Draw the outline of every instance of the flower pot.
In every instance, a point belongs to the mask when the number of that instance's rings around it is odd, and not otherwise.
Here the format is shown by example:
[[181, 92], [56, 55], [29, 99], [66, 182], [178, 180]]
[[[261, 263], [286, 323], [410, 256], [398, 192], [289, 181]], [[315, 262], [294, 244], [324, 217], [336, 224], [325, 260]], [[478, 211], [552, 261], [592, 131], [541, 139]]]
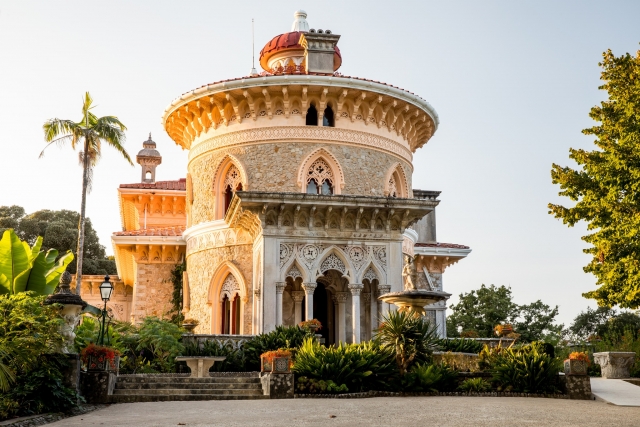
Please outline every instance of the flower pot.
[[272, 372], [272, 364], [267, 357], [265, 357], [261, 356], [261, 372]]
[[197, 325], [196, 323], [183, 323], [182, 326], [189, 334], [193, 334], [193, 331]]
[[118, 372], [119, 368], [120, 356], [116, 356], [111, 360], [104, 356], [88, 356], [87, 364], [87, 371], [103, 371]]
[[567, 359], [564, 362], [564, 371], [565, 375], [587, 375], [588, 369], [588, 362], [583, 360]]
[[275, 374], [278, 373], [289, 373], [290, 371], [290, 357], [274, 357], [273, 360], [272, 367], [271, 365], [272, 370], [271, 372]]

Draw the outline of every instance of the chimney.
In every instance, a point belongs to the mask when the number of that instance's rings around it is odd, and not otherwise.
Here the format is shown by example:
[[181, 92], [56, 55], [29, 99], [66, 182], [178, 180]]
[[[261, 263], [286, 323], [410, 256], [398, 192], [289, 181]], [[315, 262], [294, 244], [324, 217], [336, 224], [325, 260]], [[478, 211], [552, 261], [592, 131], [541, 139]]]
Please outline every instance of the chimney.
[[318, 30], [310, 29], [308, 33], [303, 33], [300, 39], [300, 43], [305, 49], [305, 68], [307, 73], [334, 74], [334, 49], [341, 35], [333, 35], [330, 30]]

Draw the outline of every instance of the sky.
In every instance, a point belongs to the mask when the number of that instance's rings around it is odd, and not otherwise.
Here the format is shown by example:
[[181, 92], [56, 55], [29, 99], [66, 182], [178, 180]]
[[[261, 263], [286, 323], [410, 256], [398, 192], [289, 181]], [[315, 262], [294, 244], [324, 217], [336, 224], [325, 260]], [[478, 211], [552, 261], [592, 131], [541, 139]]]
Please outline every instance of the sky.
[[[440, 115], [440, 125], [433, 138], [414, 155], [414, 188], [442, 191], [437, 211], [438, 241], [470, 245], [473, 253], [446, 271], [443, 284], [455, 303], [459, 294], [489, 284], [511, 286], [516, 303], [525, 304], [539, 299], [560, 309], [559, 320], [568, 325], [579, 312], [596, 305], [580, 295], [596, 287], [594, 277], [582, 272], [590, 257], [582, 253], [585, 224], [570, 229], [548, 214], [548, 202], [571, 204], [560, 196], [550, 177], [551, 164], [571, 165], [569, 147], [591, 149], [593, 140], [580, 131], [595, 124], [588, 116], [590, 108], [607, 97], [599, 88], [601, 53], [610, 48], [617, 56], [640, 48], [640, 2], [634, 1], [373, 1], [318, 2], [314, 1], [115, 1], [0, 1], [0, 158], [1, 164], [0, 205], [22, 205], [28, 213], [42, 209], [80, 210], [81, 170], [71, 148], [50, 147], [42, 159], [37, 158], [44, 145], [42, 123], [53, 117], [80, 121], [83, 94], [88, 90], [94, 98], [97, 116], [115, 115], [128, 127], [126, 147], [133, 158], [150, 131], [163, 158], [156, 180], [171, 180], [185, 177], [187, 154], [170, 139], [161, 126], [161, 116], [166, 106], [184, 92], [214, 81], [248, 75], [252, 65], [251, 18], [255, 19], [255, 55], [273, 36], [290, 30], [294, 10], [305, 9], [311, 28], [330, 29], [341, 36], [342, 73], [382, 81], [410, 90], [428, 101]], [[108, 253], [112, 253], [110, 235], [121, 229], [117, 196], [118, 184], [140, 182], [140, 166], [130, 167], [115, 151], [106, 149], [94, 173], [94, 189], [88, 196], [87, 213]]]

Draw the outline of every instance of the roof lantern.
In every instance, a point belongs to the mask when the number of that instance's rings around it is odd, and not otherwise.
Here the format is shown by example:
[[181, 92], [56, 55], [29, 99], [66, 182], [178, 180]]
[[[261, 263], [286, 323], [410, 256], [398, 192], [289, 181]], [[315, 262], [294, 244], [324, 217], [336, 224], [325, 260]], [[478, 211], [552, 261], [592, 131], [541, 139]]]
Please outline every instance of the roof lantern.
[[151, 183], [155, 182], [155, 169], [162, 162], [162, 158], [160, 154], [156, 149], [156, 143], [151, 138], [151, 133], [149, 133], [149, 139], [143, 142], [143, 149], [139, 151], [136, 157], [136, 162], [142, 166], [142, 173], [141, 182], [147, 183]]
[[336, 44], [341, 36], [332, 34], [331, 30], [311, 29], [306, 19], [307, 15], [305, 11], [299, 10], [294, 13], [294, 21], [291, 28], [291, 32], [280, 34], [268, 42], [261, 51], [259, 61], [262, 68], [272, 74], [332, 74], [342, 65], [342, 59], [340, 51]]

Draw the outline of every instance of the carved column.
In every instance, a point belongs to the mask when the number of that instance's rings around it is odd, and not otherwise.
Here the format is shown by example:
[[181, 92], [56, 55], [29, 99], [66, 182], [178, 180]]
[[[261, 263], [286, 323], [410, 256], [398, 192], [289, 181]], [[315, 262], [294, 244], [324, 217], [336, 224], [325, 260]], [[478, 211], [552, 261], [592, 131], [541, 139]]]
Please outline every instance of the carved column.
[[[381, 301], [380, 300], [381, 304], [379, 315], [380, 319], [381, 318], [386, 315], [387, 315], [390, 309], [389, 304]], [[383, 284], [379, 284], [378, 287], [378, 296], [381, 296], [391, 291], [391, 286], [389, 285]]]
[[313, 315], [313, 295], [318, 283], [303, 283], [302, 286], [305, 292], [306, 302], [306, 320], [310, 320], [314, 318]]
[[287, 283], [281, 282], [277, 282], [276, 285], [276, 326], [282, 325], [283, 305], [283, 293]]
[[353, 332], [352, 341], [354, 343], [360, 343], [361, 341], [360, 330], [361, 332], [360, 311], [360, 295], [363, 288], [363, 284], [349, 284], [348, 287], [351, 292], [352, 296], [352, 334]]
[[371, 292], [370, 313], [371, 337], [372, 339], [375, 334], [375, 330], [379, 327], [378, 314], [378, 307], [379, 301], [377, 300], [378, 292], [373, 288]]
[[260, 310], [261, 306], [260, 302], [261, 292], [259, 288], [254, 290], [254, 297], [255, 303], [254, 301], [255, 310], [254, 327], [253, 334], [258, 334], [261, 332], [260, 329], [260, 324], [261, 314]]
[[363, 315], [364, 313], [364, 325], [360, 325], [364, 330], [364, 336], [366, 340], [371, 339], [373, 334], [374, 325], [371, 321], [371, 310], [372, 292], [368, 293], [363, 293], [362, 296], [364, 304]]
[[292, 298], [294, 302], [295, 323], [298, 324], [302, 321], [301, 314], [301, 308], [302, 299], [303, 301], [305, 295], [304, 291], [292, 291]]
[[346, 342], [346, 309], [345, 304], [348, 298], [348, 292], [337, 292], [336, 295], [336, 299], [338, 303], [338, 342]]

